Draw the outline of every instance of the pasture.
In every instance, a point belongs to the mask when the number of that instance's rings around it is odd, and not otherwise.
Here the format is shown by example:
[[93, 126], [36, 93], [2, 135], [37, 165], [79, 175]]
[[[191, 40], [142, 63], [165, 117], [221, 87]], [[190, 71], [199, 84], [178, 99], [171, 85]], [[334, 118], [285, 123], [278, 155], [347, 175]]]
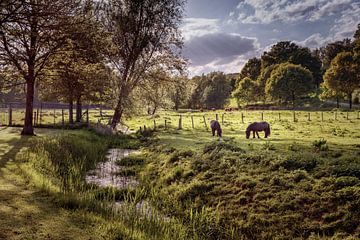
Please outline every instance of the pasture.
[[[307, 239], [357, 239], [360, 235], [359, 191], [360, 183], [360, 120], [357, 112], [309, 112], [295, 112], [289, 111], [184, 112], [180, 113], [164, 111], [154, 116], [138, 116], [126, 119], [125, 124], [133, 131], [139, 131], [133, 136], [112, 137], [100, 136], [92, 131], [76, 130], [57, 130], [37, 129], [38, 138], [19, 137], [20, 128], [2, 128], [0, 137], [2, 172], [0, 184], [5, 193], [0, 195], [5, 202], [0, 211], [8, 217], [3, 219], [1, 231], [5, 237], [12, 239], [27, 236], [41, 239], [48, 237], [58, 238], [64, 229], [68, 229], [66, 237], [82, 239], [92, 235], [96, 239], [105, 236], [110, 239], [149, 239], [155, 236], [159, 239]], [[123, 160], [124, 166], [117, 176], [135, 175], [142, 184], [134, 191], [120, 191], [112, 188], [100, 189], [87, 186], [84, 182], [85, 170], [92, 169], [97, 162], [103, 161], [106, 149], [111, 147], [128, 148], [138, 148], [140, 145], [143, 154], [136, 157], [129, 157]], [[106, 206], [117, 199], [128, 199], [133, 205], [143, 200], [149, 202], [160, 215], [167, 216], [165, 220], [161, 218], [148, 218], [136, 211], [113, 214]], [[260, 139], [245, 139], [245, 129], [250, 122], [263, 120], [271, 124], [271, 138], [263, 139], [264, 133], [260, 133]], [[210, 120], [215, 119], [217, 115], [223, 130], [223, 138], [212, 137], [209, 127]], [[90, 124], [95, 126], [98, 110], [94, 109]], [[26, 222], [30, 215], [35, 228], [29, 228]], [[46, 221], [49, 216], [54, 216], [54, 225]], [[16, 233], [11, 230], [16, 225], [21, 227]], [[70, 190], [64, 190], [64, 183], [72, 183], [66, 186]], [[58, 227], [53, 231], [55, 223]]]

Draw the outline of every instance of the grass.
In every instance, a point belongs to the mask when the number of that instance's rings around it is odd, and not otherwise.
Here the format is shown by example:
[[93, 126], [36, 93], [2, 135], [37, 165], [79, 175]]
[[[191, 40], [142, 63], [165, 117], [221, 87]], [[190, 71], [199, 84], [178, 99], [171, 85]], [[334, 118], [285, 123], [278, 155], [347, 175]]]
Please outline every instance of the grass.
[[[272, 132], [270, 139], [245, 139], [244, 130], [249, 122], [261, 119], [261, 111], [242, 112], [245, 116], [243, 124], [240, 111], [224, 114], [223, 139], [212, 137], [210, 131], [204, 127], [203, 116], [209, 122], [217, 113], [221, 124], [222, 112], [188, 113], [182, 113], [182, 130], [178, 130], [179, 113], [164, 112], [152, 117], [142, 116], [125, 120], [132, 130], [136, 130], [146, 125], [148, 130], [142, 135], [138, 133], [138, 138], [131, 137], [101, 136], [91, 131], [83, 130], [70, 131], [38, 129], [36, 140], [19, 136], [19, 128], [5, 128], [0, 135], [0, 188], [4, 190], [0, 192], [1, 205], [0, 210], [0, 237], [11, 239], [102, 239], [295, 239], [356, 239], [360, 237], [360, 194], [360, 134], [360, 121], [355, 113], [338, 112], [334, 121], [334, 112], [324, 112], [322, 121], [320, 112], [312, 112], [309, 122], [307, 112], [297, 112], [295, 123], [291, 111], [263, 111], [263, 118], [271, 124]], [[134, 190], [119, 190], [111, 188], [101, 188], [85, 184], [84, 177], [87, 171], [103, 160], [107, 149], [111, 147], [136, 148], [143, 146], [143, 155], [130, 156], [117, 162], [121, 169], [116, 175], [123, 176], [136, 176], [142, 179], [142, 185]], [[155, 209], [138, 211], [137, 205], [146, 199]], [[124, 200], [126, 205], [114, 213], [111, 205], [116, 200]], [[149, 130], [153, 125], [155, 119], [157, 127], [155, 132]], [[193, 116], [195, 128], [192, 128], [191, 115]]]
[[[328, 118], [321, 121], [320, 114], [312, 113], [312, 121], [307, 121], [307, 113], [298, 112], [297, 121], [293, 122], [291, 112], [281, 112], [282, 120], [276, 119], [277, 112], [266, 112], [272, 127], [272, 136], [268, 139], [245, 139], [244, 130], [249, 122], [255, 120], [259, 112], [251, 112], [245, 123], [241, 123], [241, 116], [237, 113], [227, 114], [223, 129], [224, 138], [220, 141], [202, 126], [192, 129], [191, 124], [185, 125], [181, 131], [173, 123], [178, 117], [174, 114], [159, 115], [157, 119], [167, 118], [172, 124], [165, 129], [160, 126], [155, 134], [154, 143], [148, 152], [148, 160], [141, 174], [144, 182], [156, 190], [157, 200], [153, 202], [162, 210], [183, 219], [189, 225], [194, 212], [201, 215], [204, 219], [202, 224], [196, 226], [198, 235], [204, 239], [273, 239], [313, 238], [356, 239], [360, 237], [360, 212], [355, 209], [360, 209], [360, 147], [359, 143], [360, 121], [356, 117], [348, 120], [345, 113], [338, 113], [336, 121]], [[129, 122], [133, 126], [140, 125], [141, 118]], [[215, 113], [202, 113], [209, 117]], [[198, 113], [198, 125], [202, 122]]]

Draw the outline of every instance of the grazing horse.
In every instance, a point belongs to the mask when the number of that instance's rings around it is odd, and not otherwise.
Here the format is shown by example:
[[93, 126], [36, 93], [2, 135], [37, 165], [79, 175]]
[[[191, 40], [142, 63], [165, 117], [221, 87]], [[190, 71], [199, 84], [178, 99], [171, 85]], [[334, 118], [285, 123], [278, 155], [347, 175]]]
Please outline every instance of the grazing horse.
[[222, 130], [218, 121], [216, 120], [212, 120], [210, 123], [210, 124], [212, 131], [212, 135], [215, 136], [215, 131], [217, 131], [217, 136], [222, 137]]
[[270, 127], [269, 123], [265, 122], [253, 122], [247, 127], [246, 132], [246, 137], [248, 140], [250, 136], [250, 132], [253, 131], [253, 138], [255, 138], [255, 132], [257, 136], [259, 138], [260, 138], [258, 132], [259, 131], [264, 131], [265, 133], [265, 137], [266, 139], [269, 135], [270, 137]]

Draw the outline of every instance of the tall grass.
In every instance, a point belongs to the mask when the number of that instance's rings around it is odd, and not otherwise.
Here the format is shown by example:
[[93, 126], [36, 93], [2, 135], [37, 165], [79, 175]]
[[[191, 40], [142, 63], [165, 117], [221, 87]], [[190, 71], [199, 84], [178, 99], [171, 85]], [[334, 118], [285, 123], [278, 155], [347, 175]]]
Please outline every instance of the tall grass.
[[[198, 212], [194, 210], [189, 221], [179, 220], [176, 216], [166, 215], [150, 205], [155, 199], [153, 189], [140, 187], [135, 189], [118, 189], [111, 187], [102, 188], [85, 182], [85, 177], [88, 171], [95, 168], [98, 163], [106, 160], [105, 156], [109, 147], [130, 148], [139, 148], [139, 142], [136, 138], [129, 136], [103, 136], [90, 131], [83, 131], [66, 132], [56, 136], [40, 138], [34, 140], [28, 150], [18, 156], [17, 161], [23, 174], [34, 188], [53, 197], [53, 201], [60, 207], [75, 211], [84, 210], [92, 213], [101, 218], [106, 220], [106, 224], [99, 225], [99, 232], [108, 239], [207, 239], [206, 236], [198, 233], [199, 228], [206, 228], [204, 216], [209, 213], [204, 211]], [[138, 157], [130, 158], [121, 160], [118, 164], [130, 167], [144, 165], [144, 160]]]

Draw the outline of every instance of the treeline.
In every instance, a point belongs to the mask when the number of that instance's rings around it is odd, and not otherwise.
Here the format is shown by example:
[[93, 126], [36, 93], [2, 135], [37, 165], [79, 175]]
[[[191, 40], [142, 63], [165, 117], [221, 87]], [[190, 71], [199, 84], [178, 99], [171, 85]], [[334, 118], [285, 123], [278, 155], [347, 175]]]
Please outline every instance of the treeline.
[[[272, 46], [268, 52], [264, 52], [260, 58], [253, 58], [248, 61], [237, 76], [231, 75], [230, 79], [222, 73], [212, 73], [205, 76], [196, 76], [192, 80], [196, 86], [193, 90], [188, 105], [193, 107], [214, 108], [224, 107], [231, 97], [235, 98], [239, 106], [252, 103], [282, 105], [290, 105], [294, 107], [300, 98], [305, 98], [311, 96], [324, 100], [328, 99], [332, 101], [336, 101], [339, 107], [339, 100], [348, 100], [350, 109], [354, 98], [359, 103], [360, 83], [360, 23], [353, 40], [347, 39], [330, 43], [319, 49], [311, 50], [308, 48], [299, 46], [295, 43], [288, 41], [279, 42]], [[213, 102], [212, 98], [217, 98], [216, 103]], [[223, 87], [214, 87], [218, 85]]]

